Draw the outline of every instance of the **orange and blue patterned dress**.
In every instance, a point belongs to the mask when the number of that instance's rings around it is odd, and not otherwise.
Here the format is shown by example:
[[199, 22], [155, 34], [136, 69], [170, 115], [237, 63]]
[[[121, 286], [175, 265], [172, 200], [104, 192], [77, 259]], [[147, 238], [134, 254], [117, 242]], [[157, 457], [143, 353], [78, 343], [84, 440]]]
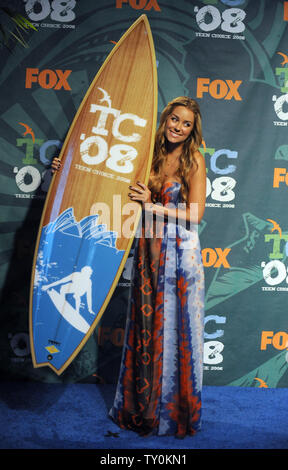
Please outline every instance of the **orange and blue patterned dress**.
[[[167, 221], [162, 223], [160, 237], [158, 231], [151, 236], [146, 223], [141, 236], [136, 239], [129, 307], [122, 358], [116, 394], [110, 416], [121, 428], [132, 430], [141, 434], [172, 435], [179, 437], [192, 435], [201, 428], [201, 404], [204, 318], [204, 274], [198, 235], [196, 227], [188, 229], [180, 224]], [[180, 183], [170, 181], [163, 186], [161, 194], [161, 203], [177, 206], [180, 201]]]

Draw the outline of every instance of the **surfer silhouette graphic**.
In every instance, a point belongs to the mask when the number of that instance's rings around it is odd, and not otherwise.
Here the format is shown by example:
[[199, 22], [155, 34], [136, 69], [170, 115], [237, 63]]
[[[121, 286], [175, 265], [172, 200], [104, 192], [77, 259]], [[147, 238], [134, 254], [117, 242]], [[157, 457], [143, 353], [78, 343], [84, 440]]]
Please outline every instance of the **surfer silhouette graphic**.
[[76, 312], [79, 316], [80, 312], [81, 297], [86, 296], [88, 310], [90, 314], [95, 315], [92, 309], [92, 285], [91, 276], [93, 271], [91, 267], [85, 265], [80, 272], [75, 272], [61, 279], [49, 284], [42, 287], [42, 290], [47, 291], [56, 307], [59, 311], [59, 301], [55, 304], [51, 290], [55, 292], [56, 291], [52, 288], [62, 284], [59, 294], [62, 299], [63, 304], [66, 303], [66, 295], [72, 294], [75, 300], [75, 306]]

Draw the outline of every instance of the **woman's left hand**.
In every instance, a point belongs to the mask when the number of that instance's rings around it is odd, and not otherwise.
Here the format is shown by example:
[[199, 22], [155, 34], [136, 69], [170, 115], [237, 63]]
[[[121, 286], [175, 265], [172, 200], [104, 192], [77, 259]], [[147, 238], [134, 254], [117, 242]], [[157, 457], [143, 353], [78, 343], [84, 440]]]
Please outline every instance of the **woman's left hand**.
[[132, 194], [132, 192], [128, 194], [131, 200], [136, 201], [138, 201], [142, 203], [152, 203], [151, 196], [151, 192], [146, 185], [140, 182], [136, 182], [138, 187], [133, 186], [129, 186], [129, 189], [134, 192]]
[[52, 161], [51, 167], [52, 169], [52, 173], [58, 172], [60, 170], [61, 166], [61, 161], [58, 157], [54, 157]]

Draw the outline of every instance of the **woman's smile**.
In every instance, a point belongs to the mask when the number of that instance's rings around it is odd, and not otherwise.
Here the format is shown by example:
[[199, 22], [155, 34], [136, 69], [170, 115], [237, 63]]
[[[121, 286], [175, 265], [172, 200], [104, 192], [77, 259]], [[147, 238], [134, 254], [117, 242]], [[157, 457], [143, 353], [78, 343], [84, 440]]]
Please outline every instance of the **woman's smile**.
[[169, 131], [172, 137], [177, 137], [175, 138], [180, 137], [181, 137], [181, 134], [177, 131], [170, 129], [169, 130]]

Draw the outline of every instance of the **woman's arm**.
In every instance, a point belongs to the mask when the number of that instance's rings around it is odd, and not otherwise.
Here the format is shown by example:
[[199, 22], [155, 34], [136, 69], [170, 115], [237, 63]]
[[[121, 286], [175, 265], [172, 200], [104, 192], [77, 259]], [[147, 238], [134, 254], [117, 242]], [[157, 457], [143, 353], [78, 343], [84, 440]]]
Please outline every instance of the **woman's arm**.
[[206, 195], [206, 168], [204, 156], [198, 151], [194, 155], [197, 164], [197, 168], [193, 171], [192, 169], [189, 184], [189, 188], [187, 204], [189, 205], [191, 204], [196, 206], [198, 214], [197, 217], [199, 221], [195, 223], [200, 223], [203, 217], [205, 209]]
[[201, 221], [205, 211], [206, 189], [206, 169], [204, 157], [199, 151], [196, 151], [195, 158], [197, 163], [197, 167], [191, 171], [188, 196], [186, 208], [171, 208], [161, 205], [152, 203], [151, 193], [147, 186], [137, 181], [137, 187], [133, 186], [128, 187], [135, 193], [129, 193], [130, 200], [141, 202], [147, 212], [152, 210], [153, 214], [174, 220], [186, 221], [195, 224], [199, 224]]

